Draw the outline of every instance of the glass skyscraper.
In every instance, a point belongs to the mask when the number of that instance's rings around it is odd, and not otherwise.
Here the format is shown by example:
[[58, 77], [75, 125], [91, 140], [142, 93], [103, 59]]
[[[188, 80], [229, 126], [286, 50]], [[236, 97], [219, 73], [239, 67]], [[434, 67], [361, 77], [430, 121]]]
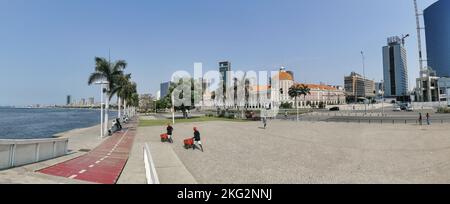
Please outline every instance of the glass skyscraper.
[[433, 4], [426, 9], [425, 9], [424, 13], [426, 36], [428, 66], [435, 70], [438, 77], [450, 77], [450, 0], [440, 0]]
[[400, 100], [404, 100], [408, 93], [408, 76], [407, 61], [406, 50], [403, 43], [404, 43], [400, 37], [396, 36], [394, 37], [388, 38], [388, 45], [383, 48], [383, 58], [384, 80], [384, 91], [386, 97], [394, 97]]

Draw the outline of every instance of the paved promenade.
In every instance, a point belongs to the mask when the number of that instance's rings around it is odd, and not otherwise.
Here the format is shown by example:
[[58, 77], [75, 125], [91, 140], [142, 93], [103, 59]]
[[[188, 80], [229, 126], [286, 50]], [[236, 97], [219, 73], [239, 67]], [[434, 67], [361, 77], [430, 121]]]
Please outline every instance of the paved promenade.
[[[175, 126], [175, 144], [170, 146], [198, 183], [231, 183], [235, 184], [248, 183], [276, 184], [281, 183], [432, 183], [450, 183], [450, 127], [446, 125], [421, 126], [411, 125], [382, 125], [305, 122], [269, 121], [267, 131], [258, 127], [262, 124], [257, 122], [245, 123], [215, 122], [192, 124], [179, 124]], [[186, 150], [182, 147], [182, 139], [191, 136], [193, 126], [199, 127], [204, 141], [205, 152]], [[148, 135], [158, 133], [158, 128], [148, 129]]]
[[71, 138], [69, 140], [69, 155], [54, 159], [38, 163], [15, 168], [7, 170], [0, 171], [0, 183], [3, 184], [78, 184], [91, 183], [88, 182], [43, 174], [35, 172], [39, 170], [62, 162], [76, 158], [87, 153], [79, 150], [91, 150], [98, 146], [106, 139], [100, 140], [99, 135], [100, 125], [97, 126], [69, 131], [58, 135], [58, 136]]
[[130, 151], [132, 146], [136, 130], [136, 123], [131, 123], [126, 126], [123, 131], [117, 133], [110, 137], [99, 146], [85, 155], [76, 158], [38, 171], [39, 172], [45, 174], [79, 180], [102, 184], [115, 184], [117, 181], [124, 167], [128, 160]]
[[[143, 156], [143, 146], [149, 144], [160, 182], [164, 184], [184, 184], [199, 183], [204, 184], [229, 183], [236, 184], [259, 183], [266, 184], [295, 183], [450, 183], [450, 129], [448, 125], [436, 124], [431, 126], [374, 124], [274, 121], [269, 121], [267, 130], [260, 128], [261, 122], [215, 122], [175, 124], [174, 144], [161, 143], [159, 136], [166, 127], [139, 127], [136, 132], [133, 145], [128, 142], [129, 158], [117, 181], [118, 184], [146, 184]], [[64, 136], [70, 137], [69, 148], [72, 154], [60, 158], [0, 172], [0, 183], [48, 183], [53, 184], [62, 183], [66, 184], [81, 183], [109, 183], [90, 180], [86, 181], [42, 174], [35, 171], [79, 158], [86, 158], [88, 154], [81, 149], [95, 150], [102, 143], [118, 150], [116, 143], [98, 139], [98, 126], [64, 133]], [[201, 131], [205, 152], [183, 149], [182, 140], [192, 136], [192, 129], [195, 125]]]
[[[136, 136], [134, 144], [130, 154], [130, 158], [117, 183], [120, 184], [145, 184], [146, 182], [144, 163], [143, 149], [145, 144], [149, 145], [152, 156], [155, 163], [155, 167], [160, 181], [163, 184], [196, 184], [197, 182], [190, 172], [186, 168], [175, 152], [172, 144], [165, 143], [161, 143], [159, 135], [165, 131], [165, 127], [161, 126], [162, 127], [139, 127]], [[178, 146], [181, 142], [176, 141]], [[175, 139], [179, 140], [179, 138]]]

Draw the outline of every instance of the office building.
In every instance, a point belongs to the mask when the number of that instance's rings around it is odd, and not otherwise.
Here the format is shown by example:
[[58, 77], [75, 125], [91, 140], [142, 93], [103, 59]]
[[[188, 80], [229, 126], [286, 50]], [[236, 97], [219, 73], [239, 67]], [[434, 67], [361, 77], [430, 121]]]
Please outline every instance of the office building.
[[436, 72], [436, 76], [441, 77], [450, 77], [450, 0], [439, 0], [424, 10], [425, 27], [426, 37], [428, 65], [430, 67]]
[[395, 98], [402, 101], [408, 100], [408, 78], [407, 61], [406, 50], [404, 46], [404, 40], [397, 36], [388, 38], [387, 46], [383, 46], [383, 59], [384, 81], [384, 91], [385, 97], [390, 98]]
[[415, 92], [416, 96], [416, 101], [421, 102], [434, 102], [439, 100], [439, 92], [438, 83], [439, 77], [437, 76], [435, 71], [429, 67], [425, 70], [421, 72], [421, 77], [417, 78], [416, 81], [416, 88]]
[[169, 96], [170, 87], [172, 83], [173, 82], [164, 82], [166, 83], [161, 83], [160, 86], [160, 98], [165, 98], [168, 94]]
[[354, 72], [353, 71], [350, 75], [345, 77], [344, 80], [345, 88], [345, 92], [347, 96], [347, 100], [350, 101], [360, 100], [364, 100], [364, 98], [371, 98], [375, 97], [375, 84], [373, 80], [364, 79], [361, 75]]
[[445, 105], [450, 107], [450, 78], [441, 78], [438, 80], [439, 94], [440, 102], [445, 102]]
[[219, 71], [222, 77], [222, 79], [225, 85], [225, 83], [226, 83], [228, 79], [227, 78], [227, 72], [231, 71], [231, 63], [227, 61], [223, 61], [225, 62], [219, 62]]
[[66, 100], [66, 105], [71, 105], [72, 101], [71, 100], [71, 95], [67, 95]]
[[94, 97], [90, 97], [88, 100], [88, 105], [92, 105], [91, 106], [95, 104], [95, 98]]

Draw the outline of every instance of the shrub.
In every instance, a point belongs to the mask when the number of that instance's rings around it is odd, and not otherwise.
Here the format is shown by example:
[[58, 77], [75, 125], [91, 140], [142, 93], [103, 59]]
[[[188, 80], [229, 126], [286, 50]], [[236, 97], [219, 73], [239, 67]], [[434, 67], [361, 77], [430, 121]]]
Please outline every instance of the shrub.
[[442, 107], [438, 108], [438, 111], [436, 112], [441, 113], [450, 113], [450, 108], [446, 107]]

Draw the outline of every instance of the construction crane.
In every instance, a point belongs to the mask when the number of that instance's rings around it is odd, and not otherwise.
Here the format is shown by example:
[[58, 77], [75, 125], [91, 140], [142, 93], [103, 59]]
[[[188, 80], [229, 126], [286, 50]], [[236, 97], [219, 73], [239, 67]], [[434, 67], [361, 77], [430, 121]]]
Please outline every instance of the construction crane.
[[419, 13], [419, 11], [417, 1], [418, 0], [413, 0], [414, 2], [415, 13], [416, 19], [417, 29], [418, 47], [419, 53], [419, 57], [420, 71], [422, 76], [422, 72], [426, 69], [425, 68], [423, 65], [424, 59], [423, 61], [422, 48], [421, 31], [423, 29], [420, 24], [420, 17], [423, 15]]

